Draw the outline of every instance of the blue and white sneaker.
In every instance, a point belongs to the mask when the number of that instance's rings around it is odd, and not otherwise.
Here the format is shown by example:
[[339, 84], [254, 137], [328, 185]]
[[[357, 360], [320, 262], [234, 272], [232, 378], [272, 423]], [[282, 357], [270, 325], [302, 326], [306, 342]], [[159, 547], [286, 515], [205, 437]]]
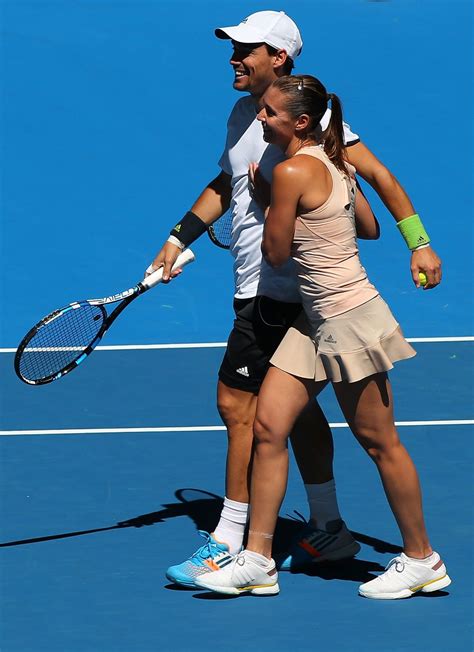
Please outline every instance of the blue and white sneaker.
[[220, 543], [214, 539], [213, 535], [201, 530], [197, 532], [204, 538], [207, 539], [206, 543], [202, 546], [188, 559], [180, 564], [169, 567], [166, 573], [167, 579], [176, 584], [187, 587], [196, 588], [195, 579], [203, 575], [223, 568], [232, 561], [233, 557], [229, 552], [229, 547], [224, 543]]
[[277, 567], [279, 571], [296, 571], [306, 568], [311, 564], [329, 561], [338, 561], [353, 557], [360, 551], [361, 547], [353, 537], [343, 521], [327, 523], [328, 530], [319, 529], [308, 523], [291, 546], [289, 551], [277, 560]]

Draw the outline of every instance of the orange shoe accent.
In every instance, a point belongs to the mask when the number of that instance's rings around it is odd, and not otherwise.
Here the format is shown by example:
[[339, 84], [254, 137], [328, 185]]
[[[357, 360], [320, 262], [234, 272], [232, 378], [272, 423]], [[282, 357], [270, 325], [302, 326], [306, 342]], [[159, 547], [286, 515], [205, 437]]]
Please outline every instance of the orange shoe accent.
[[220, 568], [211, 558], [204, 560], [205, 564], [208, 565], [209, 568], [214, 571], [220, 570]]
[[298, 543], [298, 545], [311, 555], [313, 557], [320, 557], [322, 553], [321, 553], [307, 542], [307, 541], [302, 540], [304, 541]]

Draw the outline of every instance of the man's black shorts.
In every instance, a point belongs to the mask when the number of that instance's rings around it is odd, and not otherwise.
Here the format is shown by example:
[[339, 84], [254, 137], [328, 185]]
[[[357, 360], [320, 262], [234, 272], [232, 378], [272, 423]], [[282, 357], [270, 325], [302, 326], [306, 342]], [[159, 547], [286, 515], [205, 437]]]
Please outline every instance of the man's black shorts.
[[235, 316], [234, 325], [229, 337], [226, 351], [219, 372], [219, 378], [227, 386], [249, 392], [258, 393], [269, 366], [269, 361], [289, 328], [302, 309], [301, 304], [280, 302], [264, 296], [258, 296], [250, 299], [234, 299], [234, 306]]

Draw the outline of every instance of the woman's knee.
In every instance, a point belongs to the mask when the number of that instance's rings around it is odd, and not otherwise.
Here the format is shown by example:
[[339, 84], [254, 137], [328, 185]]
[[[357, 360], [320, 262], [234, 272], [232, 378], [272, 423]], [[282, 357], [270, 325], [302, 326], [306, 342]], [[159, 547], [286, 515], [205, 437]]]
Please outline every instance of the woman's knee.
[[267, 445], [285, 448], [287, 445], [288, 433], [283, 432], [278, 428], [278, 424], [272, 419], [270, 415], [258, 410], [253, 424], [254, 442], [257, 447], [261, 447]]

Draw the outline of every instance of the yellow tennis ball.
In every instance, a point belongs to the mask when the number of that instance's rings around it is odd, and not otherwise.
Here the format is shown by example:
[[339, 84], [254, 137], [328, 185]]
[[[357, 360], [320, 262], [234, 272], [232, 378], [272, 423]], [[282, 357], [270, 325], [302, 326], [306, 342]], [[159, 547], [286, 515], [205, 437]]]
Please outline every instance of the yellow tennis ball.
[[422, 287], [426, 285], [427, 281], [427, 277], [425, 273], [423, 272], [419, 272], [418, 276], [419, 280], [419, 282]]

